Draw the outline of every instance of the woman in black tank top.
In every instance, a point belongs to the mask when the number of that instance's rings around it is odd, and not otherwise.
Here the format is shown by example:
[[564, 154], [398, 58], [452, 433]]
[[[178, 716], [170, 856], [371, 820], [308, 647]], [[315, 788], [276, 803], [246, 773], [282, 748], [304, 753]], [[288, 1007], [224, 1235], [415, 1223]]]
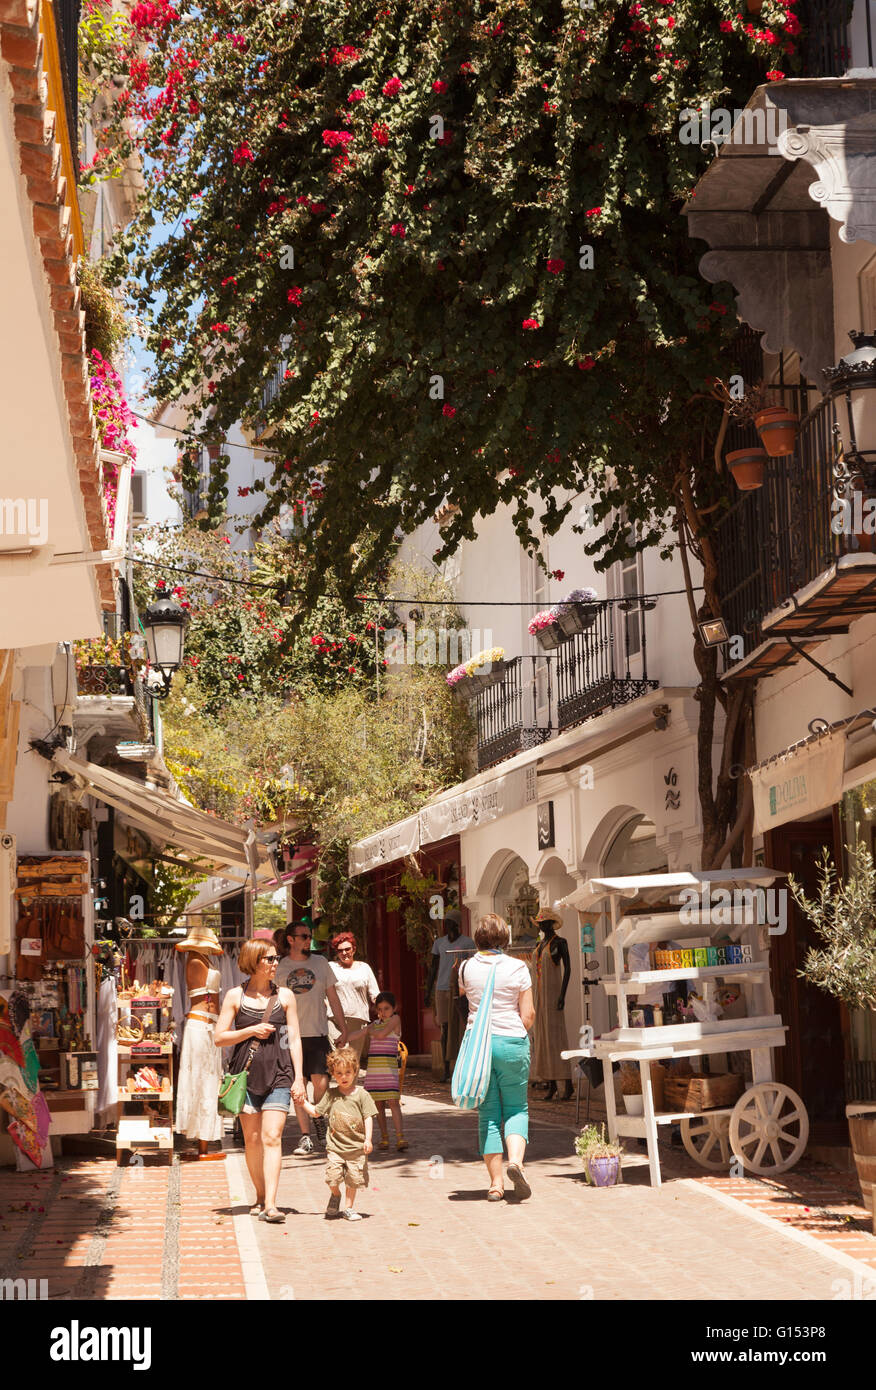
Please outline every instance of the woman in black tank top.
[[[245, 941], [240, 954], [239, 969], [250, 978], [245, 986], [232, 989], [224, 997], [213, 1037], [217, 1047], [234, 1047], [228, 1070], [236, 1074], [248, 1067], [246, 1103], [240, 1117], [246, 1148], [247, 1166], [257, 1193], [253, 1213], [270, 1222], [283, 1222], [285, 1218], [276, 1205], [282, 1154], [281, 1143], [291, 1095], [300, 1103], [305, 1099], [301, 1043], [294, 993], [284, 988], [277, 989], [273, 982], [277, 966], [277, 951], [271, 941]], [[274, 1004], [266, 1019], [266, 1011], [272, 1000]]]

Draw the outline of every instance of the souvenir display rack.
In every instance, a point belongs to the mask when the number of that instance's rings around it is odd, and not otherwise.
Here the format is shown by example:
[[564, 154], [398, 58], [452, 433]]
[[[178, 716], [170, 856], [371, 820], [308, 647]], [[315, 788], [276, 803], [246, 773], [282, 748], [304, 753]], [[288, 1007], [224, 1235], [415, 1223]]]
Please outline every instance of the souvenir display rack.
[[[808, 1118], [801, 1097], [773, 1079], [772, 1048], [784, 1046], [786, 1028], [773, 1012], [766, 951], [768, 938], [751, 897], [743, 898], [744, 890], [768, 889], [780, 875], [778, 871], [756, 868], [594, 879], [562, 901], [585, 911], [608, 899], [612, 926], [605, 940], [613, 955], [613, 972], [602, 983], [618, 1000], [619, 1025], [588, 1046], [563, 1052], [564, 1059], [597, 1058], [602, 1061], [608, 1130], [613, 1144], [622, 1136], [646, 1139], [652, 1185], [661, 1185], [657, 1126], [680, 1123], [684, 1148], [703, 1167], [727, 1172], [735, 1158], [747, 1172], [767, 1177], [787, 1170], [800, 1159], [808, 1141]], [[751, 1080], [736, 1103], [700, 1111], [655, 1109], [651, 1063], [737, 1052], [751, 1053]], [[649, 985], [681, 979], [700, 981], [707, 1014], [718, 979], [740, 985], [748, 1014], [743, 1018], [709, 1019], [656, 1026], [632, 1026], [628, 996], [637, 996]], [[691, 949], [708, 954], [719, 938], [727, 938], [734, 949], [730, 957], [725, 945], [723, 964], [670, 963], [659, 970], [627, 972], [625, 954], [633, 944], [684, 941], [707, 943]], [[643, 1101], [643, 1115], [618, 1115], [613, 1080], [614, 1062], [638, 1063]], [[729, 907], [722, 893], [716, 907], [684, 908], [682, 894], [692, 889], [706, 902], [721, 889], [730, 890]], [[734, 906], [733, 891], [742, 890]]]
[[15, 896], [18, 907], [13, 968], [15, 985], [27, 995], [31, 1008], [31, 1032], [40, 1062], [39, 1084], [52, 1115], [51, 1135], [86, 1133], [92, 1128], [97, 1087], [96, 1058], [91, 1041], [95, 1034], [95, 990], [91, 948], [93, 940], [93, 908], [91, 890], [91, 861], [88, 851], [57, 851], [47, 855], [21, 855], [17, 861]]
[[[172, 1161], [174, 1077], [171, 1026], [162, 1026], [172, 1007], [173, 989], [161, 982], [157, 981], [141, 990], [122, 989], [119, 994], [118, 1051], [118, 1100], [121, 1107], [116, 1140], [117, 1165], [132, 1161], [134, 1153], [159, 1151]], [[128, 1106], [138, 1106], [139, 1113], [128, 1111]]]

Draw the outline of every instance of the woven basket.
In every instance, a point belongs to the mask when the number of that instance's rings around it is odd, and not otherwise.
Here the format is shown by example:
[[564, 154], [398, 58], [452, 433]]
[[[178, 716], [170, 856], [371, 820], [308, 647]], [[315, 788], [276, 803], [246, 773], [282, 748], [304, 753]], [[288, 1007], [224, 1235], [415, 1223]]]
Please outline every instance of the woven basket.
[[666, 1109], [673, 1112], [681, 1111], [692, 1113], [733, 1105], [742, 1093], [744, 1084], [742, 1075], [730, 1073], [706, 1076], [667, 1076], [664, 1085], [664, 1096]]

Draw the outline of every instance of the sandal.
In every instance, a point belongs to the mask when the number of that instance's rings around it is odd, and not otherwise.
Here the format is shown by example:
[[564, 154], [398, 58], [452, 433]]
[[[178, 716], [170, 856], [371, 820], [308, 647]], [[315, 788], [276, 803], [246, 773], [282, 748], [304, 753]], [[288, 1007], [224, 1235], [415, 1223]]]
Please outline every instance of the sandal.
[[389, 1146], [387, 1138], [381, 1138], [377, 1147], [381, 1150], [387, 1150]]
[[249, 1214], [256, 1217], [260, 1217], [265, 1210], [263, 1202], [256, 1202], [250, 1209]]
[[397, 1151], [404, 1151], [409, 1148], [409, 1144], [407, 1140], [403, 1137], [399, 1137], [396, 1144]]
[[511, 1181], [514, 1188], [515, 1198], [519, 1201], [525, 1200], [531, 1196], [531, 1189], [519, 1165], [515, 1163], [510, 1163], [507, 1168], [507, 1175]]
[[275, 1207], [270, 1209], [262, 1211], [259, 1217], [260, 1220], [270, 1224], [283, 1224], [285, 1221], [285, 1214]]
[[496, 1188], [490, 1188], [487, 1195], [487, 1202], [496, 1202], [504, 1200], [504, 1191]]

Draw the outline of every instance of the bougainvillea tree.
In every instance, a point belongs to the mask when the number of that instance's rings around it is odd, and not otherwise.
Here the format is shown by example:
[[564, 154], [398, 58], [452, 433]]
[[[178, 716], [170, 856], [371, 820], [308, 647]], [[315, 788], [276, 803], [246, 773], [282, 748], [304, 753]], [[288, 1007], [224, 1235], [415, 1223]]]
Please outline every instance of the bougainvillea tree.
[[[703, 283], [680, 210], [708, 156], [679, 137], [684, 109], [743, 105], [756, 84], [792, 70], [798, 25], [791, 0], [764, 0], [756, 18], [738, 12], [736, 0], [412, 0], [204, 3], [190, 9], [156, 0], [133, 6], [129, 19], [139, 42], [119, 111], [146, 151], [149, 192], [145, 211], [131, 231], [140, 309], [150, 315], [157, 398], [185, 398], [203, 438], [219, 438], [237, 419], [269, 426], [276, 467], [266, 486], [265, 518], [318, 479], [321, 491], [307, 542], [312, 561], [306, 581], [315, 595], [329, 565], [355, 589], [367, 574], [350, 550], [367, 526], [382, 544], [429, 518], [445, 500], [454, 507], [438, 557], [475, 533], [477, 518], [509, 503], [522, 543], [533, 548], [567, 516], [563, 490], [596, 487], [598, 525], [623, 504], [644, 545], [679, 527], [705, 564], [706, 611], [718, 605], [717, 576], [700, 518], [715, 485], [713, 453], [722, 410], [708, 390], [733, 321], [728, 297]], [[736, 792], [726, 774], [712, 793], [711, 745], [717, 689], [715, 655], [697, 649], [707, 695], [700, 732], [705, 862], [720, 851]], [[584, 537], [606, 565], [624, 550], [626, 528], [615, 522]], [[279, 366], [279, 388], [263, 409], [263, 388]]]

